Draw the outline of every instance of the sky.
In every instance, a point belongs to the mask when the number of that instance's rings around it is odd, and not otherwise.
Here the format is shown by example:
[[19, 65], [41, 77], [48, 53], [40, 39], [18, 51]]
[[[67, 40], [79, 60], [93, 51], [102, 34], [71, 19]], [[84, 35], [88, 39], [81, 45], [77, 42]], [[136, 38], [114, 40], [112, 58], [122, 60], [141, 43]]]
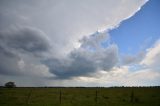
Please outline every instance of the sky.
[[[157, 20], [160, 19], [160, 13], [159, 15], [156, 11], [160, 10], [159, 3], [160, 5], [160, 1], [156, 0], [151, 0], [142, 7], [142, 9], [129, 19], [122, 22], [120, 26], [114, 30], [110, 31], [110, 35], [112, 36], [113, 42], [114, 42], [119, 46], [120, 50], [121, 53], [126, 54], [135, 54], [137, 51], [144, 50], [151, 46], [159, 37], [160, 33], [159, 29], [160, 25], [160, 21]], [[117, 36], [120, 35], [122, 36]], [[127, 46], [126, 44], [127, 42]]]
[[17, 0], [1, 0], [0, 3], [0, 85], [4, 85], [7, 81], [14, 81], [17, 86], [94, 86], [156, 86], [160, 85], [160, 21], [159, 7], [160, 1], [158, 0], [111, 0], [60, 0]]

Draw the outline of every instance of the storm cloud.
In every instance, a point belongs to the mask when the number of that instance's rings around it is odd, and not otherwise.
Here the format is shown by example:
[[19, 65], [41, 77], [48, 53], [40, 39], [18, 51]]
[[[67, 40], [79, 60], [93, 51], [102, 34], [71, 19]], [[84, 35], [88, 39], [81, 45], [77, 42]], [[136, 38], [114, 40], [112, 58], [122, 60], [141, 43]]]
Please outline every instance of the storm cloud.
[[29, 58], [32, 60], [32, 58], [38, 58], [42, 56], [43, 54], [44, 53], [49, 51], [49, 44], [47, 39], [43, 34], [42, 32], [36, 29], [28, 27], [22, 28], [14, 27], [16, 28], [11, 28], [6, 30], [0, 31], [0, 60], [1, 58], [0, 65], [0, 73], [3, 74], [22, 74], [23, 71], [20, 68], [18, 64], [20, 60], [24, 59]]
[[[107, 47], [103, 49], [97, 49], [97, 50], [94, 48], [100, 48], [101, 46], [99, 45], [101, 36], [103, 36], [106, 34], [99, 33], [98, 35], [96, 32], [96, 35], [91, 35], [93, 36], [97, 36], [97, 37], [93, 39], [93, 37], [84, 38], [80, 41], [82, 42], [81, 47], [70, 52], [66, 58], [62, 59], [50, 59], [44, 62], [50, 69], [50, 72], [56, 75], [56, 78], [67, 79], [65, 78], [70, 78], [78, 76], [89, 76], [99, 70], [109, 71], [117, 64], [119, 60], [118, 53], [118, 49], [117, 45], [113, 44], [111, 44]], [[85, 45], [89, 46], [94, 49], [87, 49]], [[92, 43], [95, 42], [97, 43]], [[108, 36], [104, 36], [106, 37]]]
[[[113, 67], [115, 67], [119, 61], [119, 53], [118, 46], [114, 43], [110, 43], [110, 37], [108, 33], [110, 30], [115, 28], [119, 26], [121, 22], [131, 17], [145, 4], [147, 0], [100, 0], [48, 0], [16, 0], [12, 1], [2, 0], [0, 2], [0, 74], [2, 79], [9, 78], [16, 79], [10, 76], [17, 76], [18, 81], [22, 84], [24, 80], [22, 82], [20, 77], [24, 76], [30, 78], [37, 78], [34, 76], [38, 76], [53, 79], [61, 80], [71, 79], [82, 76], [89, 76], [98, 72], [102, 70], [106, 72], [111, 71]], [[33, 82], [29, 80], [28, 84]]]
[[[71, 78], [77, 76], [86, 76], [94, 73], [99, 70], [103, 70], [108, 71], [114, 66], [115, 66], [118, 61], [118, 48], [115, 44], [111, 44], [106, 48], [101, 49], [101, 44], [100, 46], [101, 41], [105, 39], [105, 36], [107, 40], [109, 36], [104, 33], [96, 33], [91, 35], [91, 37], [86, 37], [81, 40], [80, 39], [81, 45], [79, 48], [73, 50], [64, 58], [58, 58], [48, 57], [44, 54], [50, 53], [51, 47], [50, 42], [43, 32], [37, 29], [29, 27], [19, 28], [20, 27], [15, 27], [7, 30], [1, 31], [0, 36], [0, 57], [2, 61], [1, 60], [0, 67], [0, 73], [3, 74], [17, 75], [27, 73], [22, 71], [23, 70], [27, 70], [23, 68], [27, 68], [28, 72], [31, 72], [28, 70], [38, 69], [37, 72], [39, 71], [39, 68], [35, 68], [37, 64], [38, 62], [39, 67], [44, 68], [42, 67], [47, 67], [49, 72], [50, 72], [57, 77], [56, 78], [60, 79], [64, 79]], [[86, 48], [86, 46], [90, 46], [94, 50]], [[32, 67], [34, 69], [32, 69], [28, 67]], [[31, 62], [30, 64], [28, 63]]]

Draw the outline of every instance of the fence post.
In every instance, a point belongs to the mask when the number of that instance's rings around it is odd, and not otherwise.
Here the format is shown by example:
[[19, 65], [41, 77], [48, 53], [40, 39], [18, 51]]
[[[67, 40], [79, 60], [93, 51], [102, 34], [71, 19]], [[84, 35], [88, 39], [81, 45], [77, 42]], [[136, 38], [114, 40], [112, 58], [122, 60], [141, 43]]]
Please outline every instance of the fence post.
[[130, 103], [131, 101], [132, 105], [133, 106], [134, 102], [134, 91], [132, 90], [131, 94], [131, 98]]
[[29, 105], [30, 100], [32, 92], [32, 89], [31, 89], [28, 94], [26, 102], [28, 102], [25, 104]]
[[98, 100], [98, 91], [96, 90], [95, 100], [96, 104]]
[[59, 99], [60, 101], [59, 101], [61, 105], [62, 99], [61, 101], [62, 98], [62, 94], [60, 89], [59, 95]]

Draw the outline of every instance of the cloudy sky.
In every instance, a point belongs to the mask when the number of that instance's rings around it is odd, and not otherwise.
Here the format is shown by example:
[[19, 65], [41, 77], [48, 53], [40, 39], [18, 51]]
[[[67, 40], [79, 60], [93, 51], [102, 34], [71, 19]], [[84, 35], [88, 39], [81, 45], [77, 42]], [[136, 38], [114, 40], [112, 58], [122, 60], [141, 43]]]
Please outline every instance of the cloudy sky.
[[16, 82], [17, 86], [145, 86], [160, 85], [160, 20], [160, 15], [158, 11], [160, 10], [160, 0], [1, 0], [0, 3], [0, 85], [2, 85], [8, 81], [12, 81]]

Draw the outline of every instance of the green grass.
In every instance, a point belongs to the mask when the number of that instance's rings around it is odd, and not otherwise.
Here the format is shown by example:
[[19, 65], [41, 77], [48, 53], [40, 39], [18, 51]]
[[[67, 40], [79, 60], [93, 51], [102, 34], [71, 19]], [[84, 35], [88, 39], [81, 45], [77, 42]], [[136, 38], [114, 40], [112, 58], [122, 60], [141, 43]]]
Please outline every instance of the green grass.
[[[160, 88], [0, 88], [0, 106], [160, 106]], [[61, 104], [60, 101], [60, 89], [62, 94], [61, 97]], [[97, 99], [96, 96], [96, 89], [97, 91]], [[130, 100], [133, 99], [133, 101]]]

